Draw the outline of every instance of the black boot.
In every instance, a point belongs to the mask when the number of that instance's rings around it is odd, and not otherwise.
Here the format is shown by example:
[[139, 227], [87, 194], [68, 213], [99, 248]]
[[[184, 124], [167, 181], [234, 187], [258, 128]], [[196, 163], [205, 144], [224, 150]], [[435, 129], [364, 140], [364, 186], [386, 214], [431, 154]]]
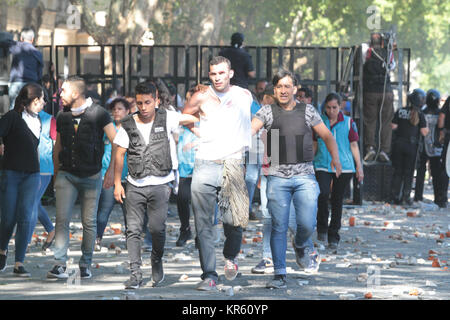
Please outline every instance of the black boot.
[[186, 243], [186, 242], [192, 238], [192, 233], [190, 227], [184, 230], [180, 230], [180, 234], [178, 239], [176, 242], [176, 246], [179, 247], [183, 247]]

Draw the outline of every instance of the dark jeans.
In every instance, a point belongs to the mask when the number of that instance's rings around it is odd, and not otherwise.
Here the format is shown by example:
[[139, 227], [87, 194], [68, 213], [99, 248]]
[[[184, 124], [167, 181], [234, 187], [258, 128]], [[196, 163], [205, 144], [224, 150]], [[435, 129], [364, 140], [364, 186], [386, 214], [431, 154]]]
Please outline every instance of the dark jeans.
[[[317, 228], [317, 232], [328, 234], [328, 242], [339, 242], [340, 239], [339, 232], [341, 224], [343, 201], [345, 190], [349, 183], [354, 173], [342, 173], [337, 179], [335, 173], [331, 173], [322, 171], [316, 171], [316, 178], [319, 184], [320, 192], [318, 199]], [[330, 185], [332, 181], [333, 183], [331, 191], [331, 217], [330, 224], [328, 224], [329, 213], [328, 202], [330, 195]]]
[[[417, 152], [417, 145], [400, 141], [399, 141], [394, 144], [392, 155], [392, 165], [394, 170], [391, 187], [391, 196], [392, 200], [402, 200], [409, 199], [412, 187], [412, 182], [414, 171], [415, 163], [415, 159]], [[401, 192], [402, 185], [403, 183], [403, 192]]]
[[4, 170], [1, 175], [0, 184], [0, 202], [1, 208], [0, 231], [0, 250], [7, 250], [9, 242], [12, 236], [15, 226], [17, 225], [15, 237], [15, 262], [24, 262], [31, 227], [33, 211], [40, 182], [40, 176], [39, 172], [35, 173], [28, 173], [10, 170]]
[[31, 243], [33, 233], [36, 226], [38, 220], [44, 227], [44, 228], [48, 234], [55, 229], [53, 224], [51, 221], [45, 208], [42, 206], [41, 199], [45, 192], [51, 180], [52, 175], [44, 175], [40, 174], [40, 185], [38, 191], [36, 195], [36, 201], [32, 216], [30, 232], [29, 239], [29, 243]]
[[190, 216], [191, 189], [192, 178], [186, 178], [180, 177], [179, 184], [177, 199], [177, 206], [179, 218], [181, 223], [180, 230], [187, 230], [190, 226], [189, 222]]
[[[112, 188], [106, 189], [102, 188], [99, 201], [97, 215], [97, 238], [102, 239], [103, 235], [111, 213], [116, 202], [114, 195], [114, 187], [110, 187]], [[125, 228], [127, 228], [126, 213], [125, 204], [121, 204], [124, 220]], [[121, 183], [125, 190], [127, 183]]]
[[127, 239], [127, 245], [130, 262], [130, 269], [131, 273], [140, 273], [140, 266], [142, 265], [141, 254], [141, 249], [145, 226], [144, 221], [145, 216], [148, 215], [148, 226], [152, 239], [152, 252], [151, 259], [155, 261], [161, 259], [163, 255], [166, 235], [166, 224], [168, 209], [168, 205], [171, 189], [168, 184], [147, 186], [143, 187], [137, 187], [129, 183], [127, 186], [125, 204], [128, 224], [126, 233]]
[[[195, 164], [191, 187], [192, 205], [199, 248], [200, 262], [203, 273], [201, 279], [209, 278], [218, 281], [218, 275], [216, 271], [216, 257], [214, 244], [215, 236], [214, 237], [213, 223], [218, 194], [222, 181], [222, 177], [223, 165], [212, 161], [196, 159]], [[235, 259], [239, 253], [241, 244], [243, 231], [241, 227], [236, 227], [224, 223], [223, 226], [226, 239], [224, 245], [223, 254], [226, 259]]]
[[[363, 108], [364, 138], [364, 144], [366, 149], [371, 146], [377, 149], [377, 146], [375, 142], [375, 137], [378, 137], [378, 133], [376, 130], [379, 119], [380, 108], [383, 100], [383, 93], [369, 92], [364, 92], [363, 97], [364, 104]], [[386, 92], [384, 99], [383, 108], [381, 114], [381, 122], [380, 124], [381, 128], [380, 150], [389, 153], [391, 148], [392, 131], [391, 124], [394, 115], [393, 102], [393, 92]]]

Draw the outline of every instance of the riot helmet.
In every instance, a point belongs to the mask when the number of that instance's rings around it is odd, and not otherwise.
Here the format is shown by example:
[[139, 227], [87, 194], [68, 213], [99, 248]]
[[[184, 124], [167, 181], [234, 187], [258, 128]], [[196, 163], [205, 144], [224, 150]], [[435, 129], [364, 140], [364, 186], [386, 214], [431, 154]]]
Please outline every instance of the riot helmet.
[[408, 104], [413, 107], [420, 108], [424, 105], [426, 96], [426, 94], [423, 89], [418, 88], [416, 89], [414, 89], [407, 97]]
[[426, 98], [426, 103], [429, 108], [437, 108], [439, 107], [440, 97], [440, 92], [435, 89], [431, 89], [427, 91]]

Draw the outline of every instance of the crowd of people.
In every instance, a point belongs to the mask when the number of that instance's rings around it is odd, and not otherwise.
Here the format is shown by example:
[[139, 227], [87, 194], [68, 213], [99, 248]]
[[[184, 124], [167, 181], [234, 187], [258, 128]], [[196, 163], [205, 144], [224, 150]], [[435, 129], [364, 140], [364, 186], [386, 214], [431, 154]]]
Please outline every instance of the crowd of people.
[[[223, 244], [224, 274], [229, 281], [235, 279], [239, 270], [237, 258], [241, 249], [243, 231], [251, 220], [258, 218], [252, 208], [254, 194], [259, 184], [263, 225], [262, 261], [252, 268], [252, 273], [274, 274], [265, 287], [278, 289], [287, 287], [286, 251], [288, 242], [292, 243], [299, 268], [308, 274], [318, 272], [321, 259], [313, 244], [314, 233], [332, 249], [339, 247], [344, 193], [354, 174], [359, 183], [365, 179], [357, 126], [351, 117], [347, 98], [335, 92], [328, 93], [320, 108], [314, 107], [312, 90], [298, 84], [298, 79], [292, 72], [280, 69], [269, 83], [265, 80], [257, 80], [254, 94], [248, 88], [248, 79], [255, 76], [250, 57], [241, 54], [243, 34], [236, 34], [232, 36], [232, 50], [224, 51], [209, 61], [209, 85], [199, 84], [189, 89], [183, 107], [177, 109], [170, 91], [161, 79], [151, 79], [137, 84], [130, 97], [112, 97], [105, 109], [87, 94], [88, 88], [83, 78], [74, 75], [64, 80], [58, 95], [62, 108], [55, 118], [44, 111], [46, 89], [33, 82], [25, 83], [11, 103], [14, 107], [0, 119], [0, 136], [3, 140], [3, 169], [0, 184], [1, 217], [0, 228], [0, 272], [6, 269], [9, 242], [16, 226], [14, 276], [31, 277], [24, 265], [27, 248], [38, 219], [48, 233], [43, 250], [53, 245], [54, 265], [47, 273], [48, 278], [67, 279], [66, 266], [70, 241], [69, 233], [75, 202], [79, 198], [83, 233], [79, 269], [81, 279], [91, 278], [95, 248], [100, 246], [113, 206], [120, 203], [123, 214], [131, 277], [124, 283], [125, 289], [137, 289], [143, 284], [142, 251], [146, 245], [151, 250], [152, 286], [164, 284], [163, 256], [165, 249], [169, 198], [172, 192], [176, 193], [180, 228], [176, 246], [183, 246], [194, 237], [203, 275], [195, 289], [205, 291], [215, 290], [218, 277], [215, 245], [221, 219], [225, 240]], [[439, 110], [440, 94], [435, 90], [424, 91], [417, 89], [408, 95], [408, 104], [393, 115], [390, 128], [394, 130], [392, 202], [409, 204], [416, 155], [420, 155], [421, 172], [429, 159], [435, 188], [435, 201], [441, 208], [447, 205], [448, 178], [442, 168], [450, 133], [449, 98]], [[56, 220], [54, 226], [40, 201], [53, 176], [56, 202]], [[236, 65], [225, 55], [243, 56], [246, 62]], [[390, 141], [379, 154], [388, 161]], [[368, 101], [387, 98], [367, 92]], [[367, 154], [374, 156], [374, 142], [369, 142]], [[190, 225], [191, 206], [194, 217], [195, 232]], [[416, 199], [421, 200], [422, 196], [416, 182]]]

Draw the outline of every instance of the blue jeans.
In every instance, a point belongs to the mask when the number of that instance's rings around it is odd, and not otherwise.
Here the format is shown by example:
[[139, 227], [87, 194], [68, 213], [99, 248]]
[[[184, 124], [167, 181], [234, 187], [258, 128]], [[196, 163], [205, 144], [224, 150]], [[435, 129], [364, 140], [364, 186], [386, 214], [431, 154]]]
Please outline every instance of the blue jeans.
[[79, 193], [81, 204], [81, 220], [83, 228], [83, 235], [81, 247], [82, 255], [79, 262], [79, 267], [90, 267], [96, 240], [97, 214], [98, 204], [102, 186], [102, 178], [100, 172], [90, 177], [81, 178], [64, 171], [59, 171], [56, 177], [55, 184], [56, 206], [56, 230], [55, 239], [54, 256], [57, 265], [65, 266], [67, 259], [67, 252], [70, 240], [69, 235], [70, 230], [69, 226], [75, 202]]
[[28, 173], [9, 170], [4, 170], [0, 182], [1, 221], [0, 222], [0, 250], [7, 250], [9, 241], [11, 239], [14, 229], [17, 223], [17, 228], [15, 236], [15, 262], [23, 263], [24, 261], [30, 235], [31, 221], [36, 199], [36, 195], [39, 186], [40, 176], [39, 172], [35, 173]]
[[12, 82], [9, 87], [8, 92], [10, 104], [9, 110], [11, 110], [14, 108], [15, 100], [18, 95], [20, 91], [27, 83], [28, 82]]
[[[258, 158], [258, 162], [257, 164], [247, 163], [246, 166], [245, 182], [247, 187], [249, 199], [249, 212], [251, 212], [252, 204], [255, 190], [257, 185], [261, 170], [262, 165], [260, 163]], [[250, 159], [253, 160], [255, 159]]]
[[317, 199], [320, 192], [319, 187], [314, 175], [306, 175], [304, 176], [294, 176], [288, 179], [274, 176], [268, 176], [268, 184], [267, 188], [268, 206], [272, 219], [271, 247], [274, 264], [275, 275], [286, 274], [286, 262], [287, 234], [291, 202], [293, 202], [296, 217], [297, 227], [295, 238], [295, 246], [297, 251], [304, 252], [307, 248], [312, 251], [314, 250], [311, 237], [316, 227], [317, 207]]
[[[263, 175], [261, 178], [261, 185], [260, 189], [261, 199], [261, 208], [263, 220], [263, 231], [262, 229], [263, 237], [263, 259], [272, 259], [272, 254], [270, 244], [271, 235], [272, 231], [272, 219], [268, 211], [267, 206], [267, 197], [266, 193], [267, 183], [267, 177]], [[289, 229], [292, 234], [295, 235], [297, 227], [296, 220], [295, 209], [292, 201], [291, 203], [289, 217]]]
[[29, 242], [30, 243], [32, 239], [32, 236], [38, 220], [44, 227], [47, 233], [48, 233], [54, 230], [53, 224], [51, 221], [45, 208], [42, 206], [41, 199], [47, 189], [53, 175], [40, 175], [40, 185], [38, 191], [36, 195], [36, 202], [34, 207], [33, 212], [31, 223]]
[[[200, 262], [203, 273], [202, 272], [201, 279], [209, 278], [217, 281], [218, 277], [216, 270], [216, 256], [214, 244], [215, 237], [213, 227], [215, 215], [218, 192], [222, 182], [222, 177], [223, 165], [213, 161], [201, 160], [197, 159], [195, 163], [191, 187], [191, 199], [199, 248]], [[243, 231], [241, 227], [237, 227], [224, 223], [223, 226], [226, 239], [224, 245], [223, 254], [226, 259], [235, 259], [239, 253], [241, 244]]]
[[[112, 188], [106, 189], [102, 188], [99, 200], [98, 208], [97, 213], [97, 238], [103, 239], [102, 238], [111, 213], [116, 202], [114, 195], [114, 187], [110, 187]], [[126, 215], [126, 211], [125, 207], [122, 203], [121, 206], [124, 218], [125, 228], [127, 227]], [[121, 184], [124, 185], [124, 183]]]

